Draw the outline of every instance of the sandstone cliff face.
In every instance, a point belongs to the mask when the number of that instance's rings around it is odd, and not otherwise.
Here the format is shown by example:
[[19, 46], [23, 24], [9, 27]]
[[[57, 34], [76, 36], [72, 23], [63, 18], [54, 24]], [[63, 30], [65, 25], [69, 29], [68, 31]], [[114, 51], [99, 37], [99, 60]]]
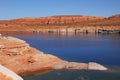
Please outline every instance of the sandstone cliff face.
[[48, 17], [34, 18], [28, 18], [30, 17], [16, 19], [12, 20], [5, 21], [1, 21], [1, 24], [3, 22], [4, 24], [4, 22], [8, 23], [12, 23], [15, 24], [13, 23], [18, 24], [37, 24], [35, 25], [40, 24], [44, 24], [42, 25], [49, 24], [61, 24], [74, 23], [79, 22], [92, 21], [97, 20], [104, 19], [104, 17], [94, 16], [81, 16], [73, 15], [69, 16], [65, 15], [67, 16], [52, 16]]
[[119, 19], [120, 15], [117, 15], [106, 18], [97, 16], [83, 16], [71, 15], [67, 16], [68, 15], [64, 16], [52, 16], [48, 17], [34, 18], [22, 18], [11, 20], [4, 20], [0, 21], [0, 31], [23, 31], [40, 32], [67, 32], [65, 33], [71, 32], [75, 32], [73, 33], [80, 32], [86, 32], [84, 33], [92, 32], [96, 33], [100, 32], [104, 32], [105, 30], [105, 32], [116, 33], [120, 33], [120, 21]]
[[94, 16], [88, 16], [72, 15], [66, 16], [68, 15], [64, 16], [52, 16], [48, 17], [34, 18], [28, 18], [30, 17], [16, 19], [12, 20], [4, 20], [0, 21], [0, 31], [23, 31], [40, 32], [55, 32], [59, 33], [64, 32], [68, 33], [69, 32], [75, 32], [73, 33], [84, 32], [86, 33], [91, 32], [97, 33], [99, 32], [116, 33], [120, 33], [120, 15], [115, 15], [107, 18]]
[[90, 16], [83, 16], [71, 15], [67, 16], [68, 15], [64, 16], [52, 16], [48, 17], [34, 18], [22, 18], [11, 20], [4, 20], [0, 21], [0, 31], [33, 31], [41, 29], [40, 30], [43, 31], [42, 29], [61, 29], [61, 28], [63, 29], [67, 27], [71, 27], [68, 25], [73, 25], [72, 28], [74, 28], [74, 24], [78, 23], [82, 23], [99, 20], [104, 19], [104, 17]]
[[82, 69], [89, 70], [87, 69], [92, 70], [90, 69], [95, 70], [106, 70], [108, 69], [103, 66], [99, 64], [95, 63], [91, 63], [87, 64], [88, 63], [82, 63], [70, 62], [62, 60], [59, 58], [55, 56], [48, 54], [44, 54], [44, 53], [39, 51], [34, 48], [30, 47], [29, 44], [28, 45], [25, 41], [12, 37], [0, 37], [0, 64], [8, 68], [16, 73], [20, 75], [25, 75], [33, 73], [35, 73], [48, 70], [63, 69]]

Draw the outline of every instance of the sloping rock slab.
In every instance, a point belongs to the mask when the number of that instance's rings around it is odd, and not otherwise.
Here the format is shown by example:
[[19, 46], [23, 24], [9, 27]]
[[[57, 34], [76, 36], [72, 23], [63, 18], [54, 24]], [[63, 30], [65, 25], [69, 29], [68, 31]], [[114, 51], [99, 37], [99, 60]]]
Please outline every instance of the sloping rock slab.
[[6, 68], [1, 65], [0, 66], [0, 80], [24, 80], [22, 78], [12, 71]]

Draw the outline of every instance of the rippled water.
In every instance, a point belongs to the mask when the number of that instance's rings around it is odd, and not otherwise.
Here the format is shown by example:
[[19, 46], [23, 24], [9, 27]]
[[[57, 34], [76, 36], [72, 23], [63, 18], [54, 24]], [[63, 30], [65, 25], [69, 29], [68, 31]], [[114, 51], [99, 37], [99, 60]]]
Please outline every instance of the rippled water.
[[27, 41], [31, 46], [36, 48], [46, 53], [52, 54], [57, 56], [65, 60], [71, 61], [82, 62], [89, 62], [93, 61], [98, 63], [103, 64], [109, 68], [109, 70], [107, 71], [91, 71], [75, 70], [69, 71], [65, 70], [61, 70], [53, 71], [47, 73], [34, 75], [30, 76], [25, 76], [24, 79], [27, 80], [120, 80], [120, 35], [118, 34], [81, 34], [83, 33], [76, 34], [72, 33], [70, 34], [62, 33], [58, 34], [54, 33], [25, 33], [21, 32], [17, 33], [10, 32], [12, 33], [6, 32], [5, 31], [4, 35], [11, 35], [22, 39]]

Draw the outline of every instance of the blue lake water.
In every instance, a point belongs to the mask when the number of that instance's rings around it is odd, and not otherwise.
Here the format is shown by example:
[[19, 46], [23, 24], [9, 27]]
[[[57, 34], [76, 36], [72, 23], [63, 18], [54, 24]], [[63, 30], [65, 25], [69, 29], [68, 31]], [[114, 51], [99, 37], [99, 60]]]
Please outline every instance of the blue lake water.
[[21, 32], [17, 33], [13, 33], [5, 32], [7, 33], [3, 33], [3, 35], [9, 35], [17, 37], [24, 40], [30, 44], [30, 46], [31, 46], [40, 50], [47, 54], [52, 54], [61, 58], [65, 60], [79, 62], [96, 62], [104, 65], [108, 67], [110, 69], [107, 71], [91, 71], [75, 70], [71, 71], [63, 70], [52, 71], [44, 74], [35, 75], [31, 76], [25, 76], [24, 79], [27, 80], [120, 80], [120, 34], [85, 34], [81, 33], [77, 34], [72, 33], [68, 34], [64, 33], [56, 34], [58, 33], [23, 33]]

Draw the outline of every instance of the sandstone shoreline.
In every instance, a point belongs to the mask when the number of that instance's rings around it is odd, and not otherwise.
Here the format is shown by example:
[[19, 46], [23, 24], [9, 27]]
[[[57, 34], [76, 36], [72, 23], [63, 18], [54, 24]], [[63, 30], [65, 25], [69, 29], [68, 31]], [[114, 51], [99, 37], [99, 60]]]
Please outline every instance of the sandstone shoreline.
[[50, 54], [46, 54], [42, 52], [37, 50], [37, 49], [30, 47], [30, 45], [24, 41], [13, 37], [6, 37], [0, 36], [0, 64], [13, 71], [19, 75], [27, 75], [33, 73], [38, 73], [43, 71], [56, 70], [65, 70], [63, 69], [72, 70], [76, 70], [74, 69], [81, 70], [107, 70], [107, 68], [99, 64], [94, 62], [84, 63], [71, 62], [65, 61], [55, 56]]
[[23, 79], [12, 71], [6, 68], [1, 65], [0, 66], [0, 80], [23, 80]]

